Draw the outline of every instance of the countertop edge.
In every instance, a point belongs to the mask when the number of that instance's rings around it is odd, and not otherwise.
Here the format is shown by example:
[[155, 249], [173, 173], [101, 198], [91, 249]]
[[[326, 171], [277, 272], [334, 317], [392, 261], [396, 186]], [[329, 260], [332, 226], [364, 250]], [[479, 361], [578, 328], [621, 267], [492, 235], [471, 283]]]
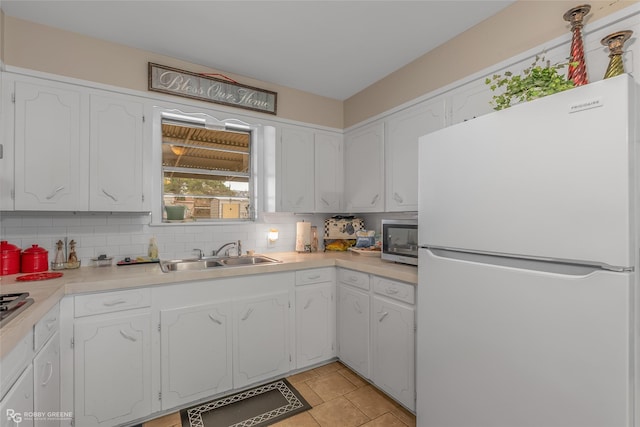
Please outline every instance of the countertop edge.
[[397, 264], [374, 257], [366, 257], [356, 254], [339, 252], [333, 253], [305, 253], [285, 252], [265, 254], [282, 261], [281, 263], [246, 267], [220, 268], [213, 271], [162, 273], [158, 264], [118, 267], [86, 267], [76, 270], [70, 270], [61, 278], [38, 282], [19, 282], [14, 279], [20, 275], [0, 277], [0, 292], [29, 292], [35, 303], [0, 330], [0, 362], [49, 310], [65, 296], [84, 293], [101, 292], [160, 285], [169, 285], [201, 280], [290, 271], [315, 268], [332, 267], [347, 268], [417, 285], [417, 267]]

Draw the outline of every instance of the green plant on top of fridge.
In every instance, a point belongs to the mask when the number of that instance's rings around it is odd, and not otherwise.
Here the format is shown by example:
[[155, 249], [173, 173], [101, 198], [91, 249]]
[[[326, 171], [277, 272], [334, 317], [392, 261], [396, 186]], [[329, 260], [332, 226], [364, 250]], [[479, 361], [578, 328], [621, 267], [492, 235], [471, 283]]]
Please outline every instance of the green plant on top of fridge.
[[532, 100], [573, 88], [574, 84], [572, 80], [568, 80], [566, 76], [559, 73], [560, 70], [569, 65], [569, 63], [561, 63], [553, 65], [542, 56], [536, 55], [535, 61], [519, 75], [514, 75], [511, 71], [506, 71], [503, 75], [495, 74], [491, 77], [486, 78], [485, 82], [494, 92], [504, 87], [504, 92], [499, 95], [494, 95], [489, 103], [497, 110], [501, 110], [518, 103]]

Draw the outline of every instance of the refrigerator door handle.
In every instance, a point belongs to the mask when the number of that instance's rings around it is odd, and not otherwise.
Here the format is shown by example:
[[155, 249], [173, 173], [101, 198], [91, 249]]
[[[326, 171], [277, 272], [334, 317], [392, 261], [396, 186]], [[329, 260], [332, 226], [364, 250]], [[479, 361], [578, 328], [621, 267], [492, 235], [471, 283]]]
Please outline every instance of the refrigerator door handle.
[[438, 257], [469, 262], [473, 262], [511, 268], [536, 271], [574, 276], [586, 276], [598, 271], [629, 272], [634, 270], [633, 267], [626, 268], [622, 267], [607, 266], [585, 263], [579, 263], [562, 260], [539, 258], [521, 258], [516, 256], [501, 254], [463, 251], [447, 248], [442, 248], [421, 246], [421, 249], [429, 250], [433, 255]]

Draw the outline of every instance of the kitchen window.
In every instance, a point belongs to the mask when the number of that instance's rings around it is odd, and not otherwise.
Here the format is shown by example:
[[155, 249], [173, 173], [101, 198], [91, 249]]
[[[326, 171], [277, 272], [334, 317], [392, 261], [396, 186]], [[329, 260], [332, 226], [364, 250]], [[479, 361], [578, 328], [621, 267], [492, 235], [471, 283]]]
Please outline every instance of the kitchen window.
[[191, 116], [164, 112], [161, 119], [162, 151], [162, 222], [166, 223], [243, 221], [255, 219], [253, 173], [253, 137], [251, 128], [243, 124], [218, 122], [205, 115]]

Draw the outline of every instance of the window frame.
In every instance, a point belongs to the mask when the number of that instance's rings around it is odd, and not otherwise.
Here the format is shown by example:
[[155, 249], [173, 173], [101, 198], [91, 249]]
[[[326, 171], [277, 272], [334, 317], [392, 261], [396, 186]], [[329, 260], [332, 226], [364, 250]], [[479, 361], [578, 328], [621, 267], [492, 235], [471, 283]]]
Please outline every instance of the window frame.
[[[151, 218], [150, 225], [167, 226], [222, 225], [255, 223], [261, 213], [258, 207], [259, 195], [259, 145], [260, 126], [251, 124], [238, 119], [231, 119], [219, 120], [209, 114], [198, 112], [186, 112], [176, 109], [155, 107], [153, 117], [152, 142], [153, 146], [152, 153], [152, 163], [153, 187], [151, 205]], [[196, 126], [219, 130], [240, 131], [248, 132], [250, 137], [249, 156], [249, 218], [213, 219], [201, 218], [193, 221], [177, 222], [168, 222], [163, 219], [164, 207], [164, 178], [162, 148], [163, 141], [162, 130], [162, 122], [166, 119], [185, 124], [192, 123]]]

